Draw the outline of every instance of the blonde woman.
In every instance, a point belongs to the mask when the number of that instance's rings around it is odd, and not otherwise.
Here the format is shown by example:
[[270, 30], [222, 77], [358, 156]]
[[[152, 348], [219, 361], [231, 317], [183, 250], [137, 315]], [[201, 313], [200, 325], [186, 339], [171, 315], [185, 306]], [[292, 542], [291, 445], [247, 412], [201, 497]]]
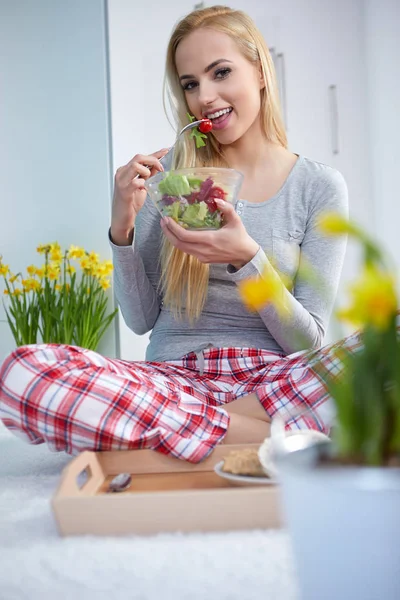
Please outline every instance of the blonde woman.
[[[32, 443], [47, 442], [52, 449], [74, 453], [87, 449], [97, 450], [149, 448], [194, 462], [204, 459], [218, 443], [261, 442], [269, 433], [270, 419], [277, 413], [288, 414], [292, 406], [308, 407], [311, 413], [302, 425], [328, 432], [331, 418], [329, 398], [312, 365], [318, 360], [330, 365], [332, 347], [321, 348], [338, 285], [345, 252], [345, 239], [320, 237], [315, 226], [319, 212], [329, 209], [347, 215], [347, 190], [342, 176], [335, 169], [289, 151], [282, 121], [274, 69], [267, 45], [251, 19], [242, 12], [216, 6], [190, 13], [174, 29], [167, 49], [166, 90], [175, 112], [178, 131], [187, 121], [187, 114], [213, 119], [213, 128], [205, 147], [197, 150], [188, 136], [177, 158], [177, 166], [227, 166], [243, 172], [244, 181], [236, 207], [219, 201], [225, 224], [220, 230], [211, 232], [188, 232], [169, 219], [162, 219], [145, 192], [144, 181], [162, 168], [166, 148], [149, 156], [138, 154], [116, 172], [111, 225], [109, 234], [114, 258], [116, 295], [127, 325], [138, 335], [152, 330], [145, 362], [111, 360], [91, 351], [69, 346], [42, 345], [19, 348], [6, 359], [0, 373], [0, 417], [8, 427]], [[292, 316], [284, 321], [270, 304], [254, 315], [245, 309], [237, 293], [237, 283], [267, 268], [271, 278], [278, 278], [277, 267], [293, 279], [293, 289], [282, 289]], [[300, 274], [299, 263], [309, 261], [323, 276], [325, 293], [319, 296]], [[344, 342], [351, 348], [357, 341], [355, 337]], [[295, 418], [288, 427], [299, 427]]]

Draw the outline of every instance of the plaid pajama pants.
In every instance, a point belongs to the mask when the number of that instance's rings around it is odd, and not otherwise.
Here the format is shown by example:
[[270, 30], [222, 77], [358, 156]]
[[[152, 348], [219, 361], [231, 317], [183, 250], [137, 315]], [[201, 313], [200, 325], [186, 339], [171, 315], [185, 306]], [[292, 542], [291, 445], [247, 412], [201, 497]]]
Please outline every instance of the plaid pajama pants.
[[[323, 381], [323, 372], [340, 373], [341, 364], [334, 351], [339, 345], [355, 352], [362, 344], [358, 333], [318, 350], [303, 351], [287, 356], [260, 349], [238, 348], [211, 348], [199, 353], [190, 353], [179, 360], [163, 362], [133, 362], [106, 358], [95, 352], [72, 346], [51, 344], [31, 345], [17, 348], [5, 360], [0, 370], [0, 419], [14, 433], [32, 444], [47, 443], [51, 450], [75, 454], [85, 450], [120, 450], [148, 448], [195, 463], [204, 459], [225, 436], [230, 418], [223, 406], [242, 396], [255, 392], [270, 418], [279, 413], [287, 422], [287, 430], [306, 426], [328, 433], [334, 414], [332, 404]], [[290, 414], [296, 408], [307, 408], [309, 417], [301, 422]]]

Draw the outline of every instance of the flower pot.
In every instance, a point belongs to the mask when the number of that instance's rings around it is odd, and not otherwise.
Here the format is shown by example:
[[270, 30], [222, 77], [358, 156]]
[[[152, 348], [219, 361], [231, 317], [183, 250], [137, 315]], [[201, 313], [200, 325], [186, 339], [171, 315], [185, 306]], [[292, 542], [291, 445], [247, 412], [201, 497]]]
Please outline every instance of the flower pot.
[[382, 467], [341, 466], [333, 461], [321, 461], [322, 457], [332, 455], [332, 445], [324, 443], [295, 452], [280, 455], [276, 457], [282, 488], [284, 516], [292, 537], [302, 599], [307, 600], [400, 600], [400, 468]]

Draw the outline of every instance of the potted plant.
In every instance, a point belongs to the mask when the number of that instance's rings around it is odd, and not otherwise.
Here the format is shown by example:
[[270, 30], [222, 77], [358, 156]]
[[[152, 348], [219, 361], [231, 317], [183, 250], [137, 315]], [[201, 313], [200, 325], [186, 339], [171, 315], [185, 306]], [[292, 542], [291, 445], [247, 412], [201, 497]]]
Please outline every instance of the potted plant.
[[25, 274], [21, 272], [13, 274], [0, 255], [0, 274], [4, 282], [4, 291], [3, 303], [7, 320], [17, 346], [42, 342], [49, 343], [70, 344], [89, 349], [96, 350], [102, 337], [117, 313], [117, 309], [107, 315], [108, 298], [105, 291], [110, 287], [109, 277], [114, 267], [110, 260], [100, 261], [98, 254], [73, 245], [67, 250], [63, 252], [58, 242], [38, 246], [37, 252], [45, 258], [41, 266], [29, 265]]
[[[351, 352], [338, 343], [335, 350], [335, 374], [330, 373], [320, 365], [312, 366], [324, 383], [336, 407], [336, 421], [331, 434], [331, 442], [323, 442], [295, 451], [288, 451], [290, 443], [285, 447], [284, 423], [272, 422], [272, 445], [282, 487], [283, 510], [292, 538], [302, 598], [309, 600], [344, 600], [348, 599], [393, 600], [400, 598], [400, 342], [398, 330], [398, 307], [395, 278], [381, 249], [358, 227], [336, 215], [329, 214], [320, 219], [321, 234], [334, 235], [347, 234], [360, 242], [363, 249], [363, 258], [359, 277], [350, 288], [350, 305], [338, 313], [338, 318], [357, 324], [360, 346]], [[280, 295], [275, 287], [261, 277], [256, 281], [246, 281], [242, 289], [243, 300], [252, 308], [257, 301], [279, 303]]]

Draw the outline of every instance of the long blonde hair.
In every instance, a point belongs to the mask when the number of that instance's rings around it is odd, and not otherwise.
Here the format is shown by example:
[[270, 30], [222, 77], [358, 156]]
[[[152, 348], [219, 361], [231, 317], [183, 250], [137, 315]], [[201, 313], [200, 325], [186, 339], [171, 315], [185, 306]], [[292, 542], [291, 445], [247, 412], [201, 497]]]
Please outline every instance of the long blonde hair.
[[[175, 55], [179, 43], [192, 32], [198, 29], [207, 27], [228, 35], [235, 41], [244, 57], [250, 62], [261, 69], [265, 85], [261, 90], [260, 122], [262, 130], [267, 140], [287, 148], [287, 139], [282, 119], [275, 70], [269, 50], [261, 34], [250, 17], [241, 11], [222, 6], [213, 6], [191, 12], [175, 26], [168, 44], [164, 85], [164, 107], [166, 111], [166, 99], [168, 100], [178, 132], [188, 121], [187, 114], [189, 110], [176, 68]], [[181, 317], [184, 306], [187, 319], [192, 323], [200, 316], [207, 297], [209, 274], [209, 266], [177, 249], [164, 237], [161, 252], [161, 283], [164, 299], [164, 304], [172, 310], [176, 317]], [[196, 149], [192, 138], [186, 135], [179, 145], [173, 168], [203, 166], [228, 166], [218, 143], [213, 135], [209, 135], [205, 147]]]

